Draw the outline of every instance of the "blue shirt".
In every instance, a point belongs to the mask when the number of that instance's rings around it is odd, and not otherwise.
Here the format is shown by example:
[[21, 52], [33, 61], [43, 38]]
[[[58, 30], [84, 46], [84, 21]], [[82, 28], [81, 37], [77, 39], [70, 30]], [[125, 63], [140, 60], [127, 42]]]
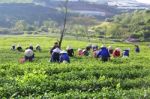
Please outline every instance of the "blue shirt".
[[124, 50], [123, 55], [124, 56], [129, 56], [129, 50]]
[[106, 47], [102, 47], [100, 51], [97, 56], [100, 57], [110, 57], [110, 55], [108, 49]]
[[69, 63], [70, 63], [70, 59], [67, 53], [64, 53], [60, 55], [59, 60], [60, 62], [67, 61]]
[[138, 54], [140, 52], [140, 48], [138, 47], [137, 46], [135, 50]]

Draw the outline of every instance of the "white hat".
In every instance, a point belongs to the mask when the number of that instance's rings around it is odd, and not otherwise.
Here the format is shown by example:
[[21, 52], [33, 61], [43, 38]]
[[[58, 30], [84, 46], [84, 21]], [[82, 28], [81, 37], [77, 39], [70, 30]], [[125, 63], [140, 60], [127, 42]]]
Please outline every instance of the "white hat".
[[113, 49], [112, 46], [108, 46], [108, 49]]
[[32, 46], [32, 44], [29, 45]]
[[124, 49], [130, 51], [130, 48], [129, 48]]
[[72, 47], [71, 46], [67, 46], [66, 50], [72, 49]]
[[121, 49], [119, 48], [117, 48], [114, 50], [121, 51]]
[[33, 51], [30, 49], [25, 50], [25, 54], [24, 52], [25, 56], [29, 57], [33, 56]]
[[102, 45], [101, 48], [105, 47], [105, 45]]
[[67, 53], [67, 52], [63, 50], [63, 51], [60, 52], [60, 54], [64, 54]]
[[82, 51], [82, 49], [78, 48], [78, 51]]
[[85, 50], [85, 49], [81, 51], [83, 52], [87, 51]]
[[53, 52], [60, 53], [62, 51], [58, 48], [55, 48], [53, 51]]

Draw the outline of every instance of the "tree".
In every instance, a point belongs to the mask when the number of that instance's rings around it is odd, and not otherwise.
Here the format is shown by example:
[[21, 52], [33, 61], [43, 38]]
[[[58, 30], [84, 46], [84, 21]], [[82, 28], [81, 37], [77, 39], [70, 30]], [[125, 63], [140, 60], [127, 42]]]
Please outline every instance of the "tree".
[[78, 17], [73, 17], [72, 20], [73, 20], [72, 23], [73, 24], [79, 25], [83, 27], [84, 29], [83, 33], [84, 33], [87, 38], [87, 39], [90, 43], [91, 39], [90, 41], [91, 35], [91, 33], [94, 33], [90, 31], [92, 30], [88, 27], [94, 26], [92, 25], [96, 25], [100, 22], [96, 22], [98, 21], [93, 17], [89, 16], [80, 16]]
[[26, 30], [27, 28], [27, 23], [23, 20], [18, 20], [15, 24], [14, 29], [17, 31], [21, 32]]
[[64, 34], [66, 30], [67, 17], [68, 13], [68, 4], [69, 0], [65, 0], [63, 10], [64, 10], [64, 14], [63, 25], [61, 32], [59, 43], [59, 47], [61, 48], [61, 46], [64, 36]]

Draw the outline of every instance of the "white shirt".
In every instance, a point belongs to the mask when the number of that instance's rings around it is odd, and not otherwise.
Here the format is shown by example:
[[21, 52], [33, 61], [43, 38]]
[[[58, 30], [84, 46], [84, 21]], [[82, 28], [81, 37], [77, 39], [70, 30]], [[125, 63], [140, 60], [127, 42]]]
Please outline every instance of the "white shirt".
[[26, 51], [25, 49], [25, 54], [24, 52], [25, 56], [29, 57], [33, 56], [34, 53], [33, 52], [31, 49], [27, 49]]

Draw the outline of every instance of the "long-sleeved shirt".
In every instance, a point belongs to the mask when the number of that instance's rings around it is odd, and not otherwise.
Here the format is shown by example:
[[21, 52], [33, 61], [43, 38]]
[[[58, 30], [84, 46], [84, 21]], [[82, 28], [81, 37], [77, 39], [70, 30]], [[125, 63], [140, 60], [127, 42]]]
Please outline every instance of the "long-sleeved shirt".
[[66, 62], [70, 63], [70, 59], [67, 53], [63, 53], [65, 54], [61, 54], [59, 58], [59, 62], [68, 61]]
[[100, 57], [110, 57], [110, 55], [108, 49], [105, 47], [101, 48], [101, 49], [98, 54], [97, 56]]

